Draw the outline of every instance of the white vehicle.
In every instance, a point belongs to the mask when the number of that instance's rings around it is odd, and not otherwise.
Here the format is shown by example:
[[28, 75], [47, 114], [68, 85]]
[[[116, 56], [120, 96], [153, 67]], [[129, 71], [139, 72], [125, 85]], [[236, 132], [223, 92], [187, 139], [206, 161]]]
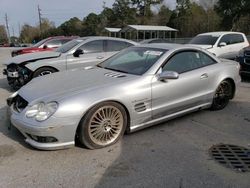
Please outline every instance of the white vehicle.
[[193, 38], [189, 43], [202, 48], [206, 49], [213, 54], [219, 58], [234, 59], [238, 56], [240, 50], [250, 45], [249, 44], [249, 43], [245, 35], [245, 34], [238, 32], [209, 32], [211, 33], [206, 33], [200, 34]]

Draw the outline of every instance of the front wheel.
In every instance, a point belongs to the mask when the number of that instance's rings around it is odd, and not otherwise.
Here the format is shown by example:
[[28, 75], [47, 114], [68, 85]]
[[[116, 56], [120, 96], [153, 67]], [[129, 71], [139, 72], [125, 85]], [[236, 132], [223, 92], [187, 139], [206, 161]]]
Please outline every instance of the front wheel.
[[94, 149], [101, 148], [111, 145], [117, 142], [123, 135], [126, 128], [127, 122], [127, 116], [126, 112], [123, 107], [119, 104], [114, 102], [104, 102], [97, 105], [90, 109], [82, 120], [79, 126], [78, 136], [81, 143], [90, 149]]
[[53, 68], [49, 67], [43, 67], [41, 68], [40, 68], [34, 72], [33, 77], [35, 78], [36, 77], [43, 76], [49, 74], [51, 74], [57, 71]]
[[212, 107], [211, 105], [211, 110], [220, 110], [226, 107], [229, 102], [229, 101], [233, 94], [233, 90], [232, 85], [229, 81], [225, 80], [223, 81], [222, 81], [216, 90], [213, 100]]

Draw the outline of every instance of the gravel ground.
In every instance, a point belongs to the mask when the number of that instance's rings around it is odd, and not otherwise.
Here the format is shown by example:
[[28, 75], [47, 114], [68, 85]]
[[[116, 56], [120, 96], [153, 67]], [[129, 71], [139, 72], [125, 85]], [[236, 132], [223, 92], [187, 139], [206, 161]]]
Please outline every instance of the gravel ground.
[[[81, 187], [85, 188], [94, 187], [105, 187], [109, 188], [124, 187], [150, 187], [189, 188], [250, 188], [250, 173], [240, 173], [224, 167], [218, 164], [209, 157], [208, 150], [212, 145], [221, 143], [238, 145], [250, 148], [250, 82], [241, 83], [235, 99], [222, 111], [213, 112], [205, 110], [190, 114], [185, 116], [129, 135], [125, 135], [121, 141], [110, 147], [97, 150], [89, 150], [79, 146], [64, 150], [54, 151], [40, 151], [32, 148], [24, 142], [23, 136], [14, 128], [7, 130], [8, 120], [6, 116], [6, 109], [5, 100], [11, 92], [4, 77], [0, 74], [0, 188], [15, 187], [21, 188], [26, 187]], [[7, 59], [9, 54], [9, 49], [0, 49], [0, 71], [2, 72], [1, 62]]]

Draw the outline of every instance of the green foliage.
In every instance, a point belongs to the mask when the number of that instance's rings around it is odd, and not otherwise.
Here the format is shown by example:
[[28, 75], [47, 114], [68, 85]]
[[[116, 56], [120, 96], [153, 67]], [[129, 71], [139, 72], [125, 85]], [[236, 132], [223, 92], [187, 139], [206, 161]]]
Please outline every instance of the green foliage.
[[0, 25], [0, 43], [7, 43], [8, 41], [7, 33], [5, 29], [5, 26], [4, 25]]
[[24, 24], [22, 27], [20, 36], [20, 40], [25, 43], [31, 43], [33, 40], [38, 38], [40, 32], [38, 27], [34, 27], [27, 24]]
[[60, 25], [58, 29], [60, 30], [58, 31], [62, 31], [63, 35], [71, 36], [72, 35], [77, 35], [81, 36], [83, 33], [83, 26], [82, 22], [79, 18], [75, 17], [74, 17]]
[[130, 1], [128, 0], [116, 0], [113, 5], [113, 10], [114, 22], [116, 27], [123, 27], [129, 24], [136, 24], [136, 9], [131, 7], [130, 6]]
[[[26, 24], [22, 27], [21, 35], [20, 38], [25, 42], [32, 42], [34, 39], [39, 40], [50, 36], [63, 35], [72, 35], [85, 36], [102, 35], [105, 27], [112, 27], [121, 28], [127, 25], [133, 24], [166, 25], [174, 28], [178, 30], [178, 37], [191, 37], [199, 33], [222, 30], [233, 30], [245, 32], [246, 34], [250, 34], [250, 30], [249, 26], [250, 20], [250, 0], [219, 0], [215, 7], [210, 3], [214, 0], [203, 0], [203, 5], [205, 1], [206, 6], [200, 6], [193, 1], [187, 0], [177, 0], [177, 5], [175, 10], [171, 10], [163, 4], [164, 0], [115, 0], [111, 8], [106, 7], [104, 3], [102, 12], [99, 14], [91, 13], [81, 20], [75, 17], [68, 20], [56, 28], [53, 23], [46, 19], [42, 19], [41, 31], [39, 26], [34, 27]], [[6, 32], [3, 27], [0, 26], [0, 40], [6, 40]], [[152, 11], [152, 7], [157, 7], [157, 11]]]
[[215, 7], [216, 12], [222, 17], [222, 20], [221, 25], [223, 29], [228, 30], [237, 30], [240, 28], [237, 28], [237, 23], [240, 19], [241, 17], [246, 16], [250, 14], [250, 1], [248, 0], [219, 0], [216, 6]]
[[206, 10], [202, 7], [196, 3], [192, 3], [188, 0], [182, 0], [177, 4], [177, 8], [172, 15], [168, 23], [171, 27], [176, 28], [179, 30], [178, 35], [184, 37], [190, 37], [200, 33], [217, 30], [219, 24], [219, 20], [220, 20], [216, 13], [211, 9]]

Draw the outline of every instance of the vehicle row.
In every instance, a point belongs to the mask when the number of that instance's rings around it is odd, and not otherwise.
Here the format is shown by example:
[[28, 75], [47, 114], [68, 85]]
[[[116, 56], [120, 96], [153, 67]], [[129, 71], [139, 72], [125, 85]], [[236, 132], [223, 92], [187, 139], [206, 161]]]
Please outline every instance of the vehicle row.
[[[36, 148], [46, 150], [62, 149], [72, 146], [77, 142], [91, 149], [96, 149], [108, 146], [119, 141], [125, 132], [130, 133], [180, 116], [185, 114], [203, 109], [219, 110], [224, 108], [234, 96], [240, 79], [239, 73], [240, 67], [238, 62], [218, 58], [206, 50], [192, 45], [162, 44], [147, 44], [139, 45], [125, 40], [115, 39], [124, 42], [124, 48], [121, 52], [117, 52], [120, 46], [116, 46], [113, 40], [111, 47], [111, 56], [103, 57], [101, 63], [96, 63], [100, 59], [94, 52], [106, 49], [105, 54], [108, 50], [109, 38], [96, 38], [99, 45], [102, 40], [101, 50], [94, 39], [86, 38], [80, 38], [63, 45], [57, 55], [51, 58], [55, 64], [63, 57], [66, 71], [46, 75], [32, 80], [10, 96], [7, 100], [9, 116], [12, 124], [24, 135], [27, 143]], [[83, 61], [91, 61], [91, 66], [68, 70], [67, 66], [71, 64], [73, 69], [74, 62], [71, 57], [77, 58], [86, 56], [80, 61], [75, 62], [76, 67]], [[38, 62], [44, 65], [47, 60], [34, 58], [33, 63], [21, 64], [29, 68]], [[22, 70], [12, 73], [18, 77], [26, 71]], [[88, 45], [88, 40], [92, 40], [92, 45]], [[21, 57], [25, 59], [28, 55], [22, 55]], [[8, 77], [10, 71], [7, 67]]]
[[121, 50], [130, 46], [137, 45], [137, 43], [132, 41], [123, 39], [107, 37], [84, 37], [82, 38], [77, 38], [68, 42], [60, 47], [53, 51], [49, 51], [36, 53], [31, 53], [14, 57], [8, 61], [3, 64], [7, 67], [4, 70], [4, 74], [7, 75], [7, 79], [9, 84], [15, 91], [27, 83], [32, 79], [39, 76], [42, 76], [56, 72], [79, 68], [86, 66], [91, 66], [101, 62], [107, 59], [113, 55]]

